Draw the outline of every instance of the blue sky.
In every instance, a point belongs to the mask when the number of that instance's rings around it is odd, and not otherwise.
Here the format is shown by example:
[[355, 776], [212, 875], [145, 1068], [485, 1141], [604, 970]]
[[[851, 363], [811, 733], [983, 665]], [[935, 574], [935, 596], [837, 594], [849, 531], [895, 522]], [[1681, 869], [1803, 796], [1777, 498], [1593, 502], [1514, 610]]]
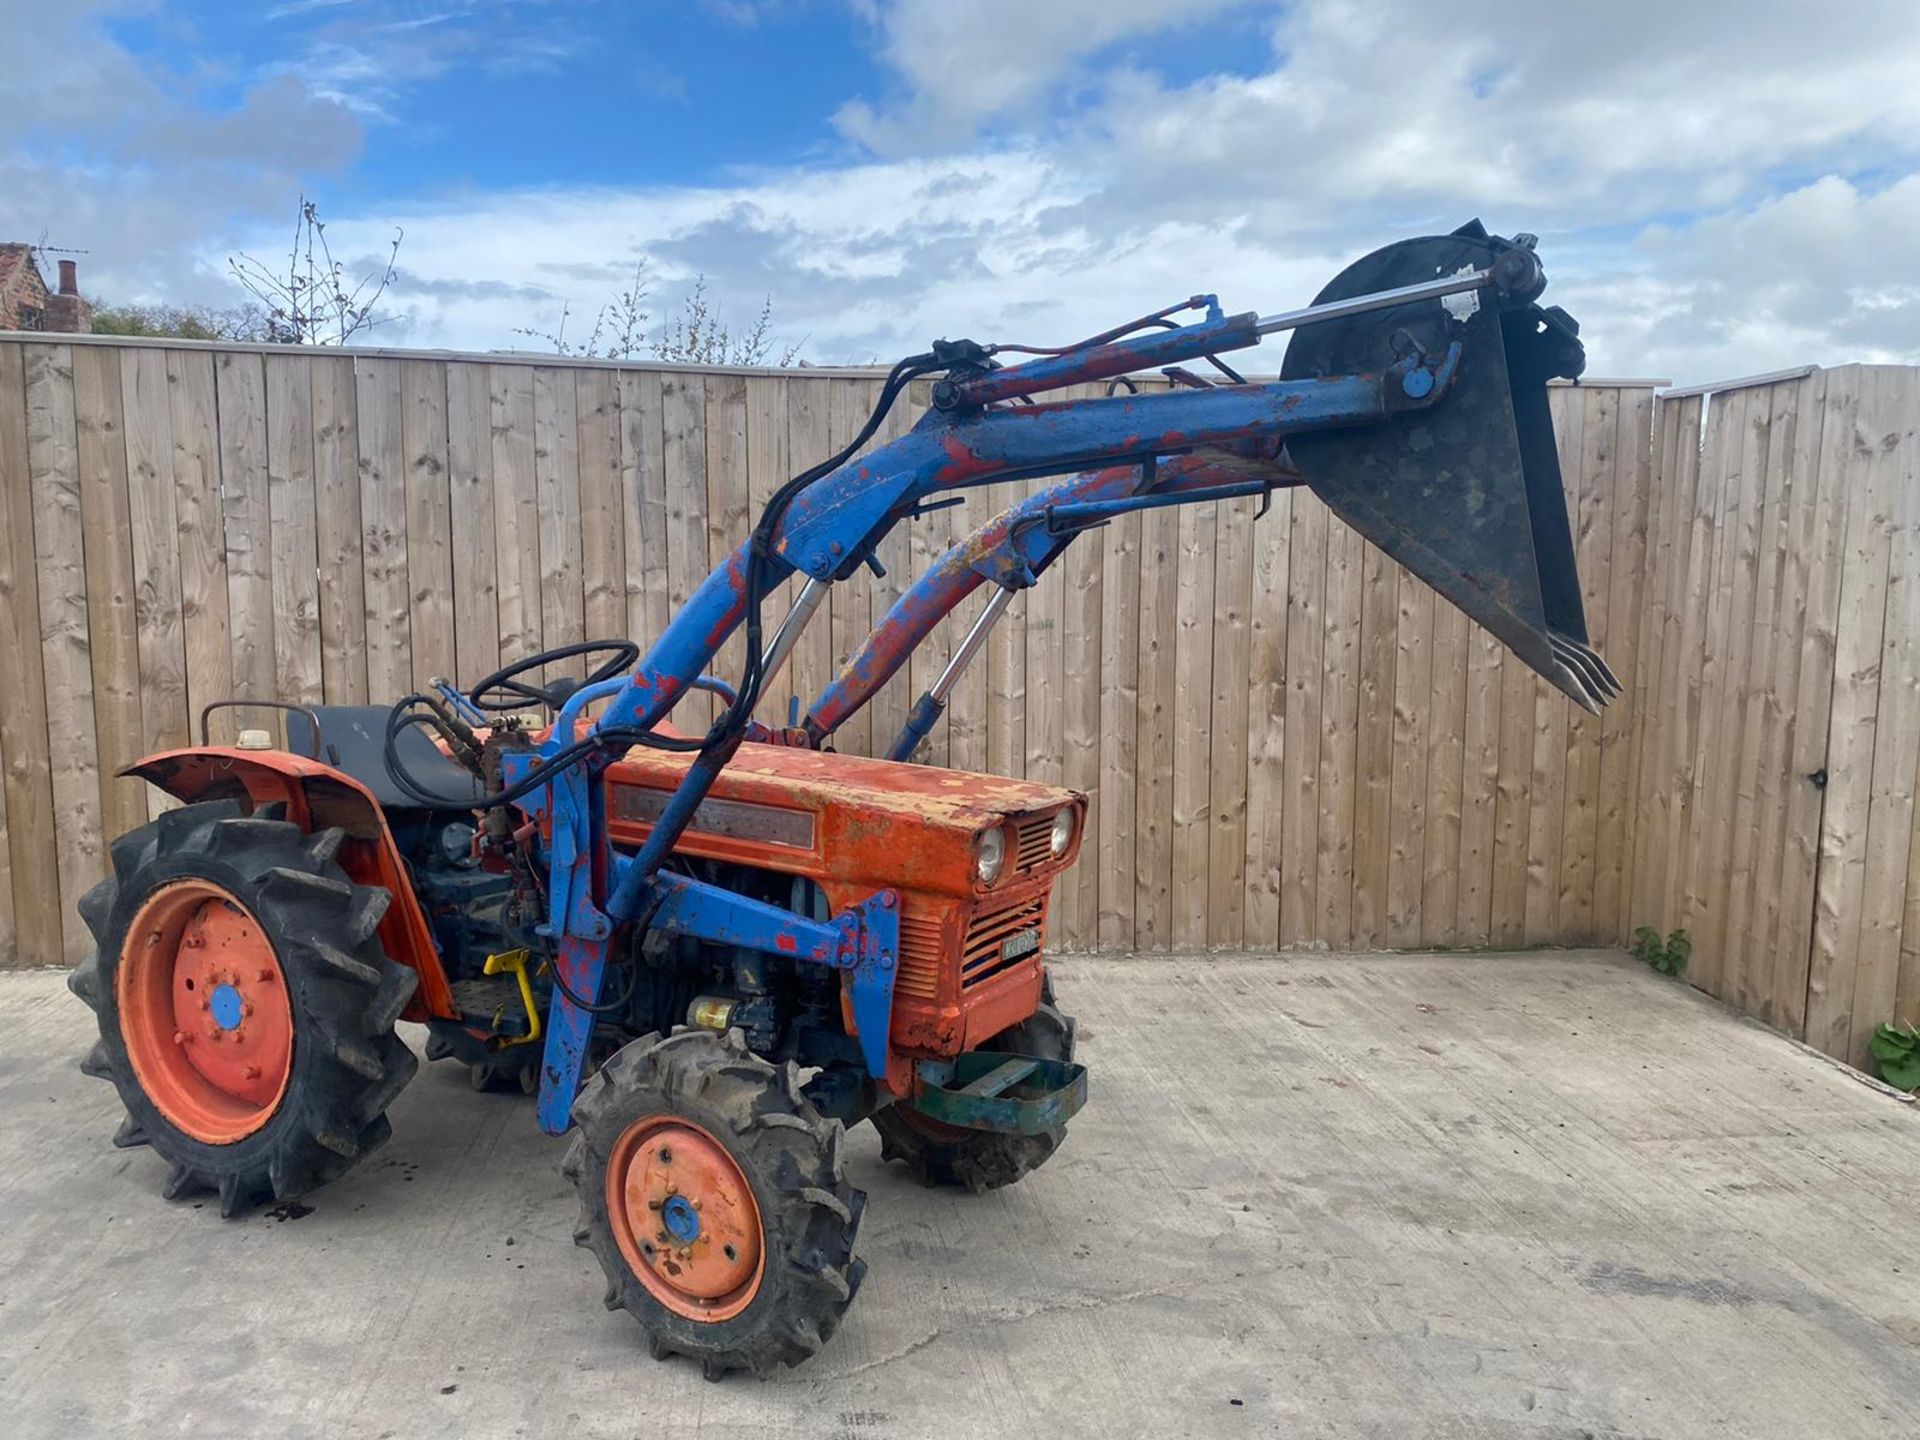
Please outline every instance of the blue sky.
[[658, 317], [701, 275], [736, 318], [772, 300], [777, 331], [813, 361], [868, 361], [918, 349], [935, 334], [1058, 340], [1199, 290], [1218, 290], [1232, 309], [1299, 304], [1347, 260], [1388, 240], [1482, 216], [1496, 229], [1539, 232], [1558, 300], [1583, 319], [1598, 371], [1700, 380], [1806, 362], [1920, 359], [1920, 36], [1910, 0], [1727, 0], [1535, 8], [1517, 25], [1509, 4], [1469, 0], [1438, 8], [1395, 0], [754, 0], [268, 0], [258, 4], [0, 1], [0, 235], [80, 248], [85, 287], [106, 300], [231, 302], [226, 257], [281, 245], [297, 194], [316, 196], [351, 263], [368, 263], [397, 226], [407, 232], [381, 342], [484, 350], [531, 344], [519, 331], [590, 314], [643, 263]]

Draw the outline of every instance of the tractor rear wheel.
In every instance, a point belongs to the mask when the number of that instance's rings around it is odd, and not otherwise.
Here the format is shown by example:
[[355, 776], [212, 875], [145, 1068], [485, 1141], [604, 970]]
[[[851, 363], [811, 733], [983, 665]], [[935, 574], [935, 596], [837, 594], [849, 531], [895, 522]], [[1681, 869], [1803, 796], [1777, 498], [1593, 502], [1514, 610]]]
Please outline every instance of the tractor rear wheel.
[[418, 978], [386, 956], [375, 932], [391, 898], [386, 890], [352, 884], [335, 860], [343, 831], [306, 832], [266, 811], [246, 816], [237, 802], [221, 801], [178, 808], [112, 843], [112, 873], [79, 902], [97, 948], [70, 975], [69, 988], [96, 1012], [100, 1036], [81, 1068], [114, 1084], [128, 1113], [113, 1143], [151, 1146], [169, 1166], [163, 1192], [169, 1199], [203, 1190], [217, 1191], [223, 1215], [234, 1216], [261, 1199], [297, 1197], [335, 1179], [390, 1136], [385, 1111], [418, 1064], [393, 1027]]
[[647, 1036], [618, 1050], [584, 1085], [572, 1111], [578, 1129], [563, 1165], [583, 1204], [574, 1242], [593, 1251], [607, 1277], [607, 1308], [627, 1310], [641, 1324], [656, 1360], [679, 1354], [698, 1360], [710, 1381], [741, 1368], [763, 1377], [782, 1364], [797, 1365], [817, 1352], [836, 1329], [864, 1276], [865, 1264], [852, 1253], [865, 1198], [843, 1175], [840, 1122], [824, 1118], [803, 1096], [792, 1064], [773, 1065], [748, 1051], [742, 1033], [683, 1029], [669, 1037]]
[[[955, 1127], [929, 1118], [903, 1100], [875, 1112], [870, 1119], [881, 1136], [883, 1160], [907, 1163], [927, 1186], [959, 1186], [976, 1193], [1011, 1185], [1047, 1161], [1065, 1139], [1065, 1127], [1024, 1135]], [[996, 1036], [980, 1048], [1061, 1061], [1073, 1060], [1075, 1022], [1052, 1004], [1050, 983], [1034, 1015]]]

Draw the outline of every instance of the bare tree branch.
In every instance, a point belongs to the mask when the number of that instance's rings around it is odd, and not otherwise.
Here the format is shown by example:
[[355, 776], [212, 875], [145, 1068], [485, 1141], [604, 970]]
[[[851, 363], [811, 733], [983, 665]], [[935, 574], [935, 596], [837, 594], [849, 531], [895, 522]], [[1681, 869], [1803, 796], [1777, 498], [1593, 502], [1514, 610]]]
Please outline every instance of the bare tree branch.
[[397, 254], [405, 232], [397, 227], [384, 263], [353, 280], [342, 263], [333, 256], [316, 203], [302, 194], [284, 272], [244, 252], [229, 259], [230, 272], [266, 312], [267, 340], [287, 345], [345, 345], [356, 335], [388, 321], [393, 317], [377, 314], [375, 307], [395, 277]]

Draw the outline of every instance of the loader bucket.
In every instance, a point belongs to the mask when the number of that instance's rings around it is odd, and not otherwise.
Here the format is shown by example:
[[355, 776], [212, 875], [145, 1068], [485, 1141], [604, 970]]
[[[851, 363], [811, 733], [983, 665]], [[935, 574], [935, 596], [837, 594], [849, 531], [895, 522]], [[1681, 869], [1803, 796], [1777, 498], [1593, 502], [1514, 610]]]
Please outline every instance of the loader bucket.
[[[1368, 427], [1291, 436], [1287, 452], [1310, 488], [1343, 520], [1421, 578], [1502, 641], [1533, 670], [1595, 714], [1621, 690], [1618, 682], [1590, 644], [1545, 386], [1552, 377], [1577, 378], [1585, 364], [1577, 326], [1564, 312], [1535, 305], [1544, 277], [1526, 293], [1472, 292], [1304, 326], [1296, 332], [1284, 359], [1284, 379], [1330, 376], [1382, 369], [1414, 345], [1432, 355], [1458, 340], [1463, 346], [1457, 379], [1438, 403]], [[1451, 235], [1406, 240], [1378, 250], [1349, 266], [1315, 298], [1322, 303], [1487, 267], [1516, 244], [1487, 234], [1476, 221]]]

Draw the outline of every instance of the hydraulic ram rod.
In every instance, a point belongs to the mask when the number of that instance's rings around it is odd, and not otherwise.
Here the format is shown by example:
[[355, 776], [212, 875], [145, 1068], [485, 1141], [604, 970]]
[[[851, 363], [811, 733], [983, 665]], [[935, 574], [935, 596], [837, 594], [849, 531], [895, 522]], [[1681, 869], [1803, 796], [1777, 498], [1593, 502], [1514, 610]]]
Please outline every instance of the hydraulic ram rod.
[[767, 693], [765, 686], [770, 684], [790, 655], [798, 640], [827, 597], [828, 587], [826, 582], [816, 578], [809, 578], [770, 641], [763, 664], [763, 697]]
[[1491, 268], [1282, 312], [1258, 318], [1254, 327], [1256, 334], [1263, 336], [1315, 323], [1324, 322], [1480, 289], [1494, 282], [1495, 271]]
[[888, 748], [885, 758], [898, 761], [909, 760], [944, 714], [948, 697], [961, 675], [983, 647], [992, 628], [1011, 605], [1015, 593], [1010, 589], [998, 587], [935, 682], [911, 709], [907, 722]]

